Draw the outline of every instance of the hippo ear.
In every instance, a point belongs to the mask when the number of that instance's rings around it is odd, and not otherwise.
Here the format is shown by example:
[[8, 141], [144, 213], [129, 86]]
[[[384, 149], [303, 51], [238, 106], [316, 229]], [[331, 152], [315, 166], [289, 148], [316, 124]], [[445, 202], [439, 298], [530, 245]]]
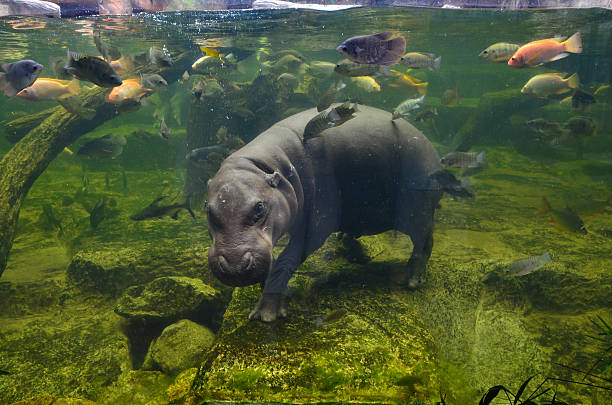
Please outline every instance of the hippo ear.
[[265, 178], [268, 184], [272, 187], [276, 188], [281, 180], [281, 176], [279, 172], [275, 171], [271, 174], [265, 174]]

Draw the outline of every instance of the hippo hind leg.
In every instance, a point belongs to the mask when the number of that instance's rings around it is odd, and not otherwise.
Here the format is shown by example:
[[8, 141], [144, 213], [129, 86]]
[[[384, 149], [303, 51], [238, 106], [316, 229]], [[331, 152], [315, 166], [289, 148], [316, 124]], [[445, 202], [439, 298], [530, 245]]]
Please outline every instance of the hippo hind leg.
[[427, 262], [430, 258], [433, 247], [433, 235], [434, 213], [437, 201], [425, 193], [418, 193], [417, 197], [408, 199], [411, 201], [403, 201], [408, 205], [400, 205], [403, 207], [410, 207], [413, 209], [403, 210], [398, 214], [394, 228], [410, 237], [413, 244], [413, 250], [405, 271], [400, 274], [393, 275], [393, 283], [411, 288], [416, 288], [423, 284], [425, 280]]

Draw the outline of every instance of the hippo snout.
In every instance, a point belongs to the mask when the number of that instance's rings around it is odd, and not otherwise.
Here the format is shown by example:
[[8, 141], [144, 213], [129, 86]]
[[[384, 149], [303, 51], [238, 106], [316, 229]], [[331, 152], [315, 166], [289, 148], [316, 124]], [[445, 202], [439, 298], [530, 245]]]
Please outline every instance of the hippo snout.
[[219, 280], [225, 284], [238, 287], [250, 285], [258, 283], [265, 279], [271, 260], [268, 256], [251, 251], [247, 251], [241, 255], [237, 254], [222, 253], [209, 255], [209, 265], [212, 272]]

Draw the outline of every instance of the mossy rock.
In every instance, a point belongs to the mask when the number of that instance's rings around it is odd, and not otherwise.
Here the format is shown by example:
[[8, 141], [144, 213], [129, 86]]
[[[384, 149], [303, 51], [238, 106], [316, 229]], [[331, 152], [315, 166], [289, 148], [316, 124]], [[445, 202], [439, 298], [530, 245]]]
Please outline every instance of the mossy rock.
[[53, 396], [47, 395], [41, 395], [43, 396], [38, 396], [27, 399], [21, 401], [15, 402], [10, 405], [97, 405], [97, 403], [89, 400], [84, 399], [70, 398], [58, 398]]
[[183, 319], [165, 328], [159, 337], [152, 342], [142, 369], [158, 369], [167, 374], [172, 375], [176, 375], [185, 370], [198, 366], [207, 350], [212, 346], [215, 339], [215, 334], [210, 329], [186, 319]]

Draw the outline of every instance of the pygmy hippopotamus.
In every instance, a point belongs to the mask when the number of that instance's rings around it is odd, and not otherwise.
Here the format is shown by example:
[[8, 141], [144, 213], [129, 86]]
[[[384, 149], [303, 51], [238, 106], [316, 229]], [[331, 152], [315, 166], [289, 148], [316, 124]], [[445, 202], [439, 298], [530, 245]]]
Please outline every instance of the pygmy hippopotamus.
[[[442, 169], [438, 153], [425, 136], [405, 120], [393, 120], [390, 113], [376, 108], [360, 105], [355, 117], [340, 126], [325, 130], [319, 137], [303, 141], [304, 127], [317, 113], [316, 109], [307, 110], [280, 121], [225, 159], [216, 175], [209, 181], [207, 209], [208, 225], [213, 242], [208, 254], [209, 266], [214, 275], [224, 283], [235, 287], [261, 283], [264, 290], [249, 317], [268, 322], [287, 315], [286, 306], [283, 294], [294, 271], [313, 252], [320, 247], [331, 233], [340, 231], [354, 237], [376, 234], [393, 229], [409, 235], [414, 247], [406, 268], [406, 283], [412, 288], [422, 282], [433, 245], [433, 222], [434, 212], [444, 191], [460, 196], [467, 193], [453, 175]], [[286, 231], [290, 234], [289, 243], [275, 260], [272, 248]]]

